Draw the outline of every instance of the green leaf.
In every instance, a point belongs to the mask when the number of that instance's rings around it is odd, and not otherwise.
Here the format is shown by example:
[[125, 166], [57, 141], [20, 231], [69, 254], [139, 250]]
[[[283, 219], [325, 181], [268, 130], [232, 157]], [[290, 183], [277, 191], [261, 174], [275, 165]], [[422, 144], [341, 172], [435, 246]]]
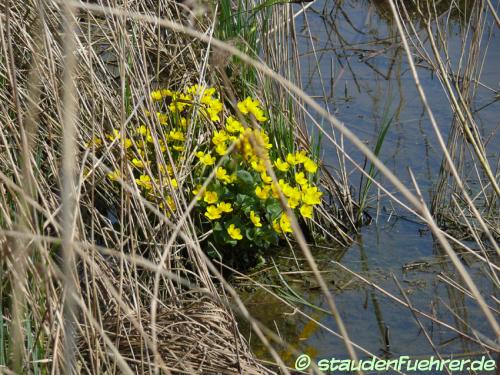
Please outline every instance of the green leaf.
[[247, 239], [253, 242], [255, 239], [255, 230], [252, 228], [248, 228], [245, 230], [245, 234], [247, 238]]
[[[215, 243], [220, 244], [224, 244], [226, 241], [227, 234], [226, 233], [221, 226], [221, 230], [214, 230], [213, 235], [213, 239]], [[218, 223], [220, 227], [220, 225], [218, 222], [217, 225]]]
[[279, 241], [279, 238], [276, 232], [273, 231], [275, 230], [269, 230], [263, 234], [263, 242], [269, 244], [265, 247], [269, 247], [270, 243], [271, 244], [277, 245]]
[[223, 228], [220, 222], [216, 222], [213, 227], [214, 232], [219, 232], [223, 230]]
[[238, 170], [236, 173], [239, 180], [245, 184], [243, 185], [245, 185], [249, 187], [253, 187], [254, 184], [254, 180], [252, 176], [248, 171], [242, 170]]
[[240, 206], [243, 211], [247, 211], [248, 208], [252, 208], [255, 207], [256, 203], [255, 199], [252, 197], [248, 195], [242, 194], [237, 194], [236, 201], [236, 203]]
[[268, 214], [270, 220], [269, 221], [271, 222], [275, 219], [281, 214], [282, 210], [281, 204], [278, 200], [272, 199], [273, 200], [268, 200], [268, 202], [266, 205], [266, 210]]

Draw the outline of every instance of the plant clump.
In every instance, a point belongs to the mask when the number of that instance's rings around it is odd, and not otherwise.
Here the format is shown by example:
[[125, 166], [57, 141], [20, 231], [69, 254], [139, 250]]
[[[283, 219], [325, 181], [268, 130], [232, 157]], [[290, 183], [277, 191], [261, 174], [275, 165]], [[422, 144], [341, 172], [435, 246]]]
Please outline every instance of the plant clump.
[[[287, 150], [270, 143], [270, 121], [259, 100], [249, 97], [237, 103], [238, 115], [224, 110], [224, 106], [215, 89], [193, 84], [182, 91], [163, 89], [151, 92], [150, 97], [157, 110], [156, 115], [146, 111], [146, 116], [156, 116], [161, 131], [154, 135], [146, 125], [138, 125], [131, 131], [132, 137], [123, 137], [118, 129], [107, 135], [106, 140], [121, 142], [126, 151], [126, 159], [136, 185], [146, 199], [155, 204], [169, 216], [177, 211], [176, 192], [186, 193], [190, 199], [196, 199], [194, 214], [201, 233], [210, 233], [208, 239], [213, 245], [209, 250], [210, 255], [225, 254], [238, 245], [238, 252], [251, 249], [261, 250], [275, 245], [292, 231], [290, 220], [283, 207], [283, 201], [306, 223], [313, 219], [316, 207], [322, 203], [322, 193], [316, 184], [318, 179], [318, 164], [306, 150]], [[174, 172], [184, 160], [191, 160], [188, 177], [181, 182], [176, 179]], [[195, 134], [196, 129], [210, 129], [205, 134], [204, 141], [188, 143], [189, 134]], [[109, 181], [116, 182], [120, 177], [120, 170], [115, 170], [107, 174]], [[274, 170], [277, 179], [274, 183], [269, 168]], [[94, 144], [102, 145], [103, 139], [94, 139]], [[252, 129], [245, 124], [255, 124]], [[249, 254], [235, 254], [244, 257]]]

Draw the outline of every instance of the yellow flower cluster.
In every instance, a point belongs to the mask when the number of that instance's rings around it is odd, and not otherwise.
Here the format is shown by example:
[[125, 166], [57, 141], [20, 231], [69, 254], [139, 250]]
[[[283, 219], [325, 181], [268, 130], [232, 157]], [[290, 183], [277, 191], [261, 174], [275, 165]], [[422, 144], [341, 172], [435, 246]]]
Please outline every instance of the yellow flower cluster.
[[[319, 166], [305, 150], [284, 154], [279, 137], [273, 133], [268, 133], [267, 116], [258, 99], [248, 97], [236, 104], [239, 114], [223, 116], [224, 108], [216, 89], [195, 84], [180, 91], [161, 89], [150, 92], [150, 98], [158, 112], [154, 113], [144, 112], [150, 120], [149, 125], [140, 123], [124, 132], [114, 128], [110, 134], [105, 134], [105, 139], [121, 145], [126, 151], [127, 158], [136, 185], [150, 201], [157, 203], [161, 210], [171, 212], [177, 210], [172, 196], [175, 190], [184, 188], [174, 177], [174, 169], [181, 158], [185, 158], [194, 150], [186, 150], [187, 130], [192, 119], [191, 127], [204, 122], [212, 129], [206, 142], [195, 144], [194, 160], [191, 178], [194, 183], [191, 193], [198, 196], [197, 208], [200, 213], [201, 225], [210, 227], [229, 243], [240, 241], [259, 244], [258, 240], [272, 242], [269, 238], [278, 238], [292, 231], [289, 217], [282, 210], [279, 202], [281, 190], [290, 208], [305, 219], [313, 219], [315, 206], [321, 205], [322, 193], [314, 183]], [[88, 143], [86, 147], [101, 147], [104, 140], [96, 137]], [[202, 192], [201, 186], [215, 167], [215, 177]], [[122, 178], [118, 170], [107, 174], [109, 181], [117, 181]], [[274, 168], [278, 181], [274, 184], [267, 168]], [[166, 165], [158, 159], [159, 151], [164, 154], [161, 160], [174, 160], [173, 165]], [[244, 125], [256, 125], [254, 129]], [[228, 152], [233, 144], [234, 150]], [[272, 142], [269, 134], [273, 135]]]
[[[179, 187], [177, 180], [173, 178], [173, 168], [170, 164], [166, 166], [157, 160], [158, 150], [162, 153], [169, 151], [176, 163], [185, 150], [186, 132], [191, 112], [197, 102], [201, 113], [213, 121], [221, 121], [219, 116], [223, 109], [222, 103], [217, 96], [215, 88], [207, 88], [197, 85], [193, 85], [181, 92], [168, 89], [153, 90], [150, 94], [151, 102], [156, 103], [158, 110], [155, 114], [145, 110], [146, 116], [157, 121], [161, 125], [161, 129], [156, 129], [164, 134], [152, 134], [153, 129], [145, 124], [141, 124], [134, 129], [129, 130], [123, 134], [132, 134], [132, 137], [123, 137], [119, 129], [113, 129], [111, 133], [105, 135], [105, 139], [121, 144], [127, 151], [127, 157], [134, 174], [134, 181], [148, 198], [158, 203], [161, 208], [168, 206], [171, 210], [175, 210], [175, 203], [168, 194], [164, 205], [162, 195], [157, 190], [162, 186], [171, 191]], [[215, 158], [209, 154], [201, 153], [196, 154], [204, 165], [211, 165], [215, 164]], [[103, 144], [102, 139], [96, 137], [86, 144], [87, 147], [93, 146], [98, 147]], [[117, 181], [121, 176], [117, 170], [107, 174], [109, 181]], [[162, 160], [169, 160], [169, 156], [165, 154]]]
[[283, 213], [280, 217], [279, 220], [277, 219], [274, 220], [272, 225], [274, 230], [278, 233], [290, 233], [293, 231], [291, 225], [290, 220], [287, 214]]
[[[211, 143], [211, 150], [217, 155], [222, 156], [227, 155], [227, 149], [231, 142], [236, 142], [237, 149], [243, 158], [239, 163], [238, 168], [255, 173], [257, 178], [257, 184], [253, 189], [256, 198], [265, 203], [270, 199], [279, 200], [279, 190], [282, 191], [291, 209], [298, 209], [298, 213], [305, 219], [312, 219], [314, 211], [314, 206], [321, 204], [322, 192], [311, 182], [319, 167], [307, 154], [305, 150], [287, 154], [285, 158], [278, 157], [274, 160], [269, 159], [269, 151], [273, 148], [266, 130], [260, 129], [247, 129], [234, 116], [229, 116], [225, 122], [225, 128], [212, 132]], [[264, 116], [259, 101], [248, 98], [237, 104], [241, 113], [253, 115], [257, 121], [262, 122], [267, 120]], [[269, 224], [279, 234], [292, 232], [289, 218], [283, 213]], [[230, 174], [225, 167], [219, 166], [216, 171], [216, 179], [224, 185], [233, 184], [238, 180], [235, 173]], [[217, 158], [209, 152], [200, 151], [197, 155], [202, 164], [206, 166], [215, 164]], [[263, 228], [263, 220], [256, 210], [250, 210], [249, 221], [255, 228]], [[207, 206], [205, 216], [211, 220], [216, 220], [222, 217], [216, 206]], [[272, 183], [272, 179], [267, 172], [267, 162], [275, 167], [280, 178], [277, 185]], [[236, 238], [230, 234], [231, 238]], [[230, 156], [230, 160], [234, 157]]]
[[218, 167], [216, 171], [216, 179], [221, 181], [224, 184], [230, 184], [234, 183], [237, 179], [237, 178], [236, 174], [232, 173], [234, 174], [229, 175], [226, 169], [222, 167]]
[[241, 102], [237, 103], [238, 108], [242, 114], [250, 114], [254, 116], [257, 121], [262, 122], [264, 122], [268, 119], [264, 116], [264, 112], [260, 107], [260, 102], [256, 99], [252, 99], [251, 97], [247, 97], [246, 99]]
[[[211, 191], [206, 191], [203, 197], [203, 201], [209, 204], [206, 208], [205, 216], [210, 220], [220, 219], [223, 213], [229, 213], [233, 211], [233, 206], [229, 203], [222, 201], [218, 203], [218, 193]], [[214, 204], [217, 203], [217, 205]]]
[[216, 158], [211, 156], [211, 154], [209, 153], [204, 153], [203, 151], [199, 151], [196, 155], [196, 156], [200, 161], [203, 165], [208, 166], [213, 165], [215, 164]]
[[[285, 173], [291, 171], [291, 168], [295, 168], [294, 180], [297, 186], [292, 185], [283, 178], [279, 179], [278, 184], [272, 184], [271, 179], [266, 175], [264, 162], [260, 159], [251, 161], [252, 168], [257, 172], [261, 173], [262, 184], [258, 185], [255, 189], [255, 193], [258, 198], [262, 200], [266, 200], [271, 196], [277, 199], [279, 198], [279, 190], [281, 190], [286, 198], [290, 208], [295, 209], [302, 203], [299, 211], [302, 216], [309, 219], [313, 217], [313, 206], [321, 204], [322, 192], [310, 183], [309, 176], [314, 174], [318, 168], [317, 164], [307, 156], [306, 152], [303, 150], [293, 154], [289, 152], [284, 162], [279, 156], [273, 163], [279, 173], [289, 176]], [[298, 172], [298, 169], [302, 164], [304, 171]], [[283, 228], [290, 229], [286, 224]], [[288, 230], [282, 229], [283, 233]]]

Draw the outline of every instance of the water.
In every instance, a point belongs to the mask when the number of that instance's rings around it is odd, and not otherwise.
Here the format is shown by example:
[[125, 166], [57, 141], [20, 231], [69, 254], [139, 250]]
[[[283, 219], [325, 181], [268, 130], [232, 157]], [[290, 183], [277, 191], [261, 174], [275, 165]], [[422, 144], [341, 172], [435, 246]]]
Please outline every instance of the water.
[[[328, 2], [325, 8], [333, 13], [323, 17], [322, 12], [326, 2], [318, 1], [306, 12], [307, 22], [302, 15], [296, 21], [301, 34], [299, 41], [304, 88], [311, 96], [322, 97], [324, 89], [329, 97], [325, 106], [372, 148], [385, 114], [395, 115], [379, 158], [408, 186], [412, 186], [408, 168], [414, 173], [426, 200], [430, 201], [443, 155], [420, 100], [402, 48], [394, 43], [395, 31], [383, 1], [358, 1]], [[398, 279], [414, 307], [462, 332], [472, 335], [471, 328], [489, 337], [494, 335], [479, 309], [472, 299], [445, 283], [442, 278], [459, 279], [453, 265], [442, 255], [425, 226], [382, 194], [378, 214], [374, 205], [369, 211], [377, 220], [371, 225], [364, 227], [352, 246], [347, 249], [315, 249], [314, 253], [330, 287], [352, 341], [374, 354], [390, 358], [406, 355], [414, 357], [429, 357], [435, 353], [409, 310], [339, 268], [331, 260], [336, 260], [346, 267], [362, 275], [398, 298], [403, 298], [393, 278]], [[300, 352], [308, 353], [313, 358], [348, 358], [344, 343], [326, 329], [295, 312], [264, 291], [244, 292], [244, 300], [251, 313]], [[326, 327], [338, 332], [334, 318], [320, 309], [329, 309], [311, 274], [290, 274], [284, 275], [287, 285], [317, 309], [299, 303], [295, 305]], [[470, 356], [481, 352], [481, 347], [450, 329], [420, 316], [421, 321], [441, 355]], [[452, 122], [452, 115], [448, 100], [439, 81], [428, 68], [420, 67], [419, 74], [438, 124], [446, 137]], [[494, 161], [498, 158], [500, 105], [498, 101], [475, 114], [482, 136], [490, 139], [488, 156]], [[482, 83], [498, 91], [500, 74], [497, 66], [500, 56], [498, 29], [494, 29], [483, 69]], [[498, 297], [498, 291], [475, 258], [464, 254], [462, 260], [488, 303], [498, 308], [492, 296]], [[297, 251], [299, 268], [287, 250], [274, 257], [281, 272], [309, 270]], [[449, 43], [452, 60], [458, 58], [462, 48], [459, 24], [451, 22]], [[282, 293], [288, 289], [271, 269], [256, 276], [262, 282], [277, 286], [272, 290]], [[260, 342], [250, 334], [247, 324], [240, 323], [254, 350], [260, 358], [271, 360], [271, 356]], [[475, 108], [480, 108], [495, 100], [495, 93], [481, 86], [476, 97]], [[335, 167], [335, 151], [331, 145], [324, 145], [325, 161]], [[285, 362], [293, 367], [296, 356], [284, 348], [277, 348]], [[353, 145], [346, 144], [347, 152], [361, 165], [364, 159]], [[357, 188], [360, 174], [353, 173], [350, 180]], [[318, 62], [312, 50], [309, 32], [313, 36]], [[359, 356], [368, 356], [357, 350]]]

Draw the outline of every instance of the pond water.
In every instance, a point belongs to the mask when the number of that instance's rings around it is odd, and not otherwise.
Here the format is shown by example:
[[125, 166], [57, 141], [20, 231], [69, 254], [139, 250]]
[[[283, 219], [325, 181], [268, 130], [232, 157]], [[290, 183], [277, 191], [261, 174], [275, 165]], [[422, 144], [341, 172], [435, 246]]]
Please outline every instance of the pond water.
[[[442, 254], [425, 226], [382, 194], [376, 211], [374, 201], [369, 211], [376, 220], [363, 228], [348, 249], [314, 249], [314, 254], [334, 296], [351, 340], [375, 355], [393, 358], [403, 355], [425, 358], [435, 354], [433, 349], [408, 309], [336, 265], [336, 261], [364, 277], [398, 298], [404, 299], [392, 275], [400, 282], [415, 308], [452, 327], [448, 328], [420, 315], [421, 321], [441, 355], [470, 356], [480, 354], [483, 348], [455, 332], [460, 331], [474, 337], [471, 328], [492, 339], [491, 330], [473, 299], [446, 283], [459, 280], [453, 265]], [[304, 14], [296, 18], [304, 89], [326, 106], [364, 141], [373, 148], [384, 117], [388, 113], [394, 117], [379, 158], [408, 186], [412, 186], [408, 168], [414, 173], [426, 200], [431, 199], [442, 159], [442, 153], [420, 100], [402, 48], [393, 40], [397, 33], [393, 27], [388, 6], [381, 1], [317, 1]], [[316, 358], [348, 358], [343, 341], [327, 330], [339, 331], [334, 319], [327, 311], [328, 306], [298, 249], [295, 260], [288, 250], [275, 255], [276, 269], [268, 265], [254, 276], [280, 296], [285, 297], [301, 311], [312, 317], [316, 322], [312, 321], [266, 292], [242, 287], [244, 302], [254, 316], [299, 351]], [[500, 46], [498, 28], [490, 30], [491, 38], [482, 74], [482, 84], [475, 98], [474, 108], [486, 107], [475, 114], [482, 136], [489, 139], [488, 156], [496, 163], [500, 143], [499, 124], [500, 102], [494, 100], [499, 88]], [[452, 115], [449, 103], [440, 82], [424, 64], [420, 64], [419, 75], [438, 123], [446, 138], [452, 123]], [[490, 306], [497, 308], [498, 291], [481, 265], [472, 257], [463, 255], [462, 260]], [[461, 28], [458, 22], [450, 21], [449, 32], [450, 59], [457, 61], [462, 49]], [[240, 325], [260, 359], [273, 360], [266, 349], [250, 331], [244, 321]], [[335, 150], [332, 145], [324, 144], [324, 161], [335, 167]], [[293, 367], [296, 356], [283, 347], [277, 350], [288, 366]], [[346, 143], [347, 152], [359, 163], [363, 164], [363, 158], [354, 146]], [[350, 179], [354, 187], [359, 186], [359, 173], [353, 173]], [[283, 281], [278, 277], [276, 268], [283, 274]], [[359, 357], [369, 357], [361, 351], [357, 350]], [[294, 293], [304, 299], [297, 302]], [[329, 98], [323, 102], [324, 91]], [[498, 0], [492, 4], [498, 9]], [[348, 166], [348, 172], [355, 170]]]

